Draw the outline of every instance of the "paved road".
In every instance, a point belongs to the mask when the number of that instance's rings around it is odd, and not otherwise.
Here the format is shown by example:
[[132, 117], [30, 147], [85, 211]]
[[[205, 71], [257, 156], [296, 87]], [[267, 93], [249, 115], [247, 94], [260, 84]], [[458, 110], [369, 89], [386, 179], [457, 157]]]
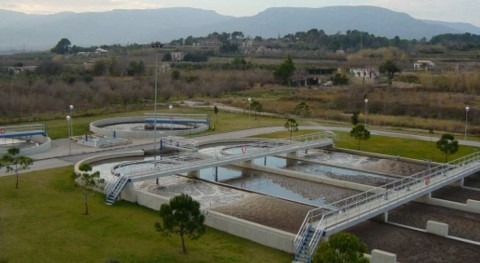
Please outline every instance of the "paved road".
[[[72, 165], [81, 160], [94, 155], [103, 154], [107, 154], [111, 152], [127, 151], [143, 149], [153, 149], [153, 141], [150, 139], [135, 139], [131, 145], [108, 148], [109, 149], [98, 149], [71, 143], [66, 139], [52, 140], [52, 148], [47, 152], [29, 156], [34, 159], [34, 163], [29, 170], [21, 171], [23, 172], [68, 166]], [[285, 131], [284, 127], [266, 127], [249, 129], [230, 132], [206, 135], [193, 138], [199, 142], [203, 142], [215, 139], [220, 139], [241, 138], [255, 135], [280, 131]], [[438, 140], [436, 137], [377, 130], [371, 130], [371, 134], [390, 137], [405, 138], [428, 141]], [[317, 126], [300, 126], [299, 130], [313, 129], [327, 131], [339, 131], [348, 132], [352, 129], [348, 127]], [[459, 140], [459, 144], [480, 147], [480, 142]], [[3, 168], [0, 172], [0, 176], [6, 175]]]

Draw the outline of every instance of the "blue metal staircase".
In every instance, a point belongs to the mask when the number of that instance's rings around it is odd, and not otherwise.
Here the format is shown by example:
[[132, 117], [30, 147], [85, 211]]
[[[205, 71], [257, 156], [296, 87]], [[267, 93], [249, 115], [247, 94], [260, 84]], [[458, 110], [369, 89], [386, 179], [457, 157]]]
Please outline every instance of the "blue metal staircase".
[[109, 205], [113, 205], [118, 199], [120, 195], [120, 194], [128, 182], [128, 177], [121, 175], [120, 175], [117, 180], [107, 186], [105, 190], [106, 190], [106, 198], [105, 203]]

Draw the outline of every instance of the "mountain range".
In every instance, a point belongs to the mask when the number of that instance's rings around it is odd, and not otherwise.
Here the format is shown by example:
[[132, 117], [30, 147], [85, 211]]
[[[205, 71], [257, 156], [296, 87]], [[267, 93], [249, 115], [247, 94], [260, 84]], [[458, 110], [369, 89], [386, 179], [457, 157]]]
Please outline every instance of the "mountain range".
[[416, 19], [407, 14], [393, 11], [383, 8], [368, 6], [339, 6], [335, 7], [311, 8], [270, 8], [253, 16], [243, 17], [236, 17], [220, 15], [214, 11], [191, 8], [171, 8], [136, 10], [116, 10], [104, 12], [75, 13], [67, 12], [49, 15], [34, 15], [11, 11], [0, 10], [0, 50], [35, 50], [50, 49], [62, 38], [67, 38], [76, 46], [91, 46], [109, 44], [148, 43], [154, 41], [168, 42], [175, 39], [190, 36], [205, 36], [213, 32], [226, 32], [241, 31], [247, 36], [277, 37], [300, 31], [307, 31], [313, 28], [322, 29], [328, 34], [333, 34], [350, 30], [360, 30], [379, 36], [384, 36], [390, 38], [397, 36], [407, 39], [428, 39], [435, 35], [446, 33], [460, 33], [469, 32], [473, 34], [480, 34], [480, 28], [470, 24]]

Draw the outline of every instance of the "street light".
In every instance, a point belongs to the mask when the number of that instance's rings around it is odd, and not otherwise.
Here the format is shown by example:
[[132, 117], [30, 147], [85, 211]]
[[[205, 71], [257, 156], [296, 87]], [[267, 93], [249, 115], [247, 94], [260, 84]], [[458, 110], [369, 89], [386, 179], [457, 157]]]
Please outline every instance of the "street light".
[[368, 100], [366, 97], [364, 101], [365, 105], [365, 121], [364, 119], [365, 123], [364, 125], [366, 129], [367, 123], [367, 108]]
[[250, 116], [251, 104], [251, 100], [252, 100], [249, 96], [248, 101], [249, 106], [248, 109], [248, 128], [249, 128], [251, 127], [250, 122]]
[[468, 107], [470, 106], [466, 106], [465, 109], [466, 113], [465, 118], [465, 135], [464, 139], [467, 140], [467, 133], [468, 117], [468, 112], [470, 108]]
[[171, 131], [173, 128], [173, 117], [172, 113], [173, 107], [170, 103], [169, 107], [170, 117], [171, 122], [170, 129]]
[[154, 98], [154, 125], [153, 129], [154, 133], [154, 160], [156, 160], [156, 152], [157, 144], [156, 146], [157, 136], [157, 99], [158, 79], [158, 48], [162, 47], [162, 44], [159, 42], [155, 42], [151, 44], [151, 48], [155, 48], [155, 79]]
[[71, 128], [70, 133], [71, 131], [70, 136], [74, 137], [73, 136], [73, 111], [74, 107], [73, 105], [69, 105], [70, 113], [70, 115], [69, 115], [71, 119], [70, 124]]
[[69, 115], [66, 116], [67, 124], [68, 133], [69, 149], [69, 155], [71, 155], [71, 138], [70, 140], [71, 134], [71, 130], [70, 126], [71, 120], [71, 116]]

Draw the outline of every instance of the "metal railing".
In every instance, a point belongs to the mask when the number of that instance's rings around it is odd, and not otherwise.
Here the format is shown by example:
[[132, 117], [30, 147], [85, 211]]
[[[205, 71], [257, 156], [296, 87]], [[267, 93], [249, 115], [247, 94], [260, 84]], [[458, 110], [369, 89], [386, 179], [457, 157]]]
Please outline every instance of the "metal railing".
[[480, 153], [476, 152], [445, 164], [438, 165], [404, 178], [395, 181], [362, 193], [357, 194], [336, 202], [327, 205], [326, 207], [333, 207], [333, 210], [327, 210], [324, 208], [316, 208], [309, 211], [302, 224], [299, 231], [294, 240], [294, 245], [298, 248], [301, 244], [303, 237], [307, 232], [308, 226], [318, 221], [323, 224], [316, 224], [316, 228], [323, 227], [323, 229], [318, 229], [319, 232], [323, 232], [328, 228], [341, 224], [346, 224], [353, 221], [361, 215], [377, 212], [388, 204], [395, 206], [395, 202], [402, 199], [414, 198], [416, 193], [421, 192], [429, 192], [435, 189], [438, 184], [449, 182], [458, 177], [466, 176], [463, 174], [473, 169], [480, 169]]
[[[160, 166], [157, 168], [131, 167], [133, 168], [125, 172], [129, 178], [132, 178], [144, 176], [161, 169], [164, 173], [169, 171], [173, 172], [177, 170], [200, 167], [213, 166], [219, 166], [234, 162], [254, 159], [269, 155], [292, 150], [292, 151], [296, 150], [296, 147], [309, 147], [310, 145], [314, 146], [319, 143], [329, 141], [333, 138], [333, 134], [330, 132], [322, 132], [318, 133], [294, 137], [290, 139], [279, 139], [263, 140], [236, 146], [242, 149], [246, 149], [236, 154], [222, 154], [221, 152], [211, 155], [207, 155], [195, 152], [191, 152], [185, 155], [174, 156], [160, 161]], [[177, 162], [165, 164], [165, 163], [172, 159], [176, 160]]]
[[115, 195], [122, 177], [126, 178], [126, 181], [139, 181], [192, 170], [196, 170], [207, 167], [214, 166], [221, 166], [231, 163], [243, 161], [290, 151], [295, 151], [302, 148], [316, 147], [323, 143], [331, 143], [334, 135], [330, 132], [319, 132], [319, 133], [304, 135], [285, 139], [265, 140], [236, 146], [242, 149], [241, 153], [235, 154], [206, 155], [195, 152], [190, 152], [187, 154], [174, 156], [164, 157], [160, 160], [147, 161], [154, 165], [135, 165], [145, 163], [145, 161], [124, 163], [116, 167], [112, 170], [112, 174], [118, 174], [120, 177], [107, 184], [104, 191], [107, 193], [107, 199], [111, 194]]

